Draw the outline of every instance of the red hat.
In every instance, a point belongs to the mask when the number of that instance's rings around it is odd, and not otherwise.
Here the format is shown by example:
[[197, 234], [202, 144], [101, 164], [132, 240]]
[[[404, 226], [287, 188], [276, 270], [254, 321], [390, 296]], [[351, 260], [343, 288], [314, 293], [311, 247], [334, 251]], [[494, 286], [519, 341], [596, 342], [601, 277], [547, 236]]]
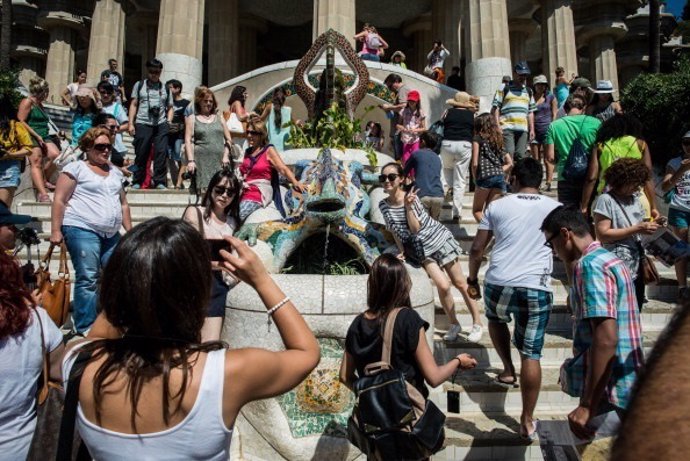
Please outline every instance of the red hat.
[[420, 100], [420, 93], [416, 90], [410, 90], [407, 96], [407, 100], [410, 101], [414, 101], [419, 102]]

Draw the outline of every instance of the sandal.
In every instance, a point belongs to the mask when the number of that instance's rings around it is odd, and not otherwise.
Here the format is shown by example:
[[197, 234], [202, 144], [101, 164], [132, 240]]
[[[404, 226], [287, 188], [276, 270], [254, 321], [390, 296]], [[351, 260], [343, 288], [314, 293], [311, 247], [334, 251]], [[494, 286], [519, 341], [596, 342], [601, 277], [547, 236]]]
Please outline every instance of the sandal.
[[508, 381], [501, 379], [498, 375], [494, 378], [493, 382], [498, 385], [507, 388], [519, 388], [518, 380], [516, 375], [512, 375], [512, 380]]
[[39, 194], [37, 198], [37, 202], [42, 203], [51, 203], [51, 201], [50, 197], [47, 193], [45, 194]]
[[534, 429], [531, 433], [523, 433], [521, 424], [520, 429], [519, 435], [522, 440], [532, 442], [538, 441], [538, 426], [539, 420], [533, 420], [532, 424]]

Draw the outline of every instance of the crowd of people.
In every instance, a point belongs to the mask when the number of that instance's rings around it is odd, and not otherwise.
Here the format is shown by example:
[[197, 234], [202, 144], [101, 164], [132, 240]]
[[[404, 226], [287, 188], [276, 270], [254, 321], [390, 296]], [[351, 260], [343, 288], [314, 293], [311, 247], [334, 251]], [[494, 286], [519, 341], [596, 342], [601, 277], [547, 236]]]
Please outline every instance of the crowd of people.
[[[0, 101], [0, 310], [0, 342], [0, 368], [14, 371], [0, 385], [0, 452], [25, 457], [33, 435], [36, 387], [16, 385], [38, 380], [41, 342], [49, 352], [51, 377], [65, 381], [77, 371], [82, 374], [76, 426], [94, 459], [155, 456], [163, 450], [206, 459], [227, 459], [234, 421], [245, 403], [286, 393], [304, 379], [319, 362], [319, 345], [297, 309], [300, 301], [287, 298], [248, 245], [232, 236], [253, 213], [272, 204], [284, 216], [281, 181], [299, 195], [307, 190], [280, 155], [289, 146], [285, 122], [296, 122], [282, 89], [277, 89], [260, 115], [246, 107], [247, 87], [234, 87], [224, 113], [210, 88], [196, 87], [192, 102], [183, 98], [180, 81], [161, 82], [162, 62], [154, 58], [146, 63], [147, 77], [135, 83], [127, 106], [122, 78], [113, 59], [95, 89], [86, 88], [83, 71], [62, 95], [65, 103], [73, 106], [72, 145], [82, 156], [58, 167], [62, 140], [42, 105], [50, 91], [45, 81], [37, 78], [16, 110], [5, 96]], [[422, 107], [422, 94], [393, 72], [384, 80], [395, 99], [378, 107], [390, 118], [389, 141], [395, 161], [381, 166], [379, 180], [386, 197], [377, 205], [396, 245], [373, 262], [368, 278], [367, 306], [347, 330], [340, 380], [352, 390], [368, 365], [381, 359], [383, 326], [392, 309], [403, 308], [393, 329], [395, 351], [391, 363], [423, 396], [458, 371], [476, 367], [477, 359], [462, 353], [439, 367], [425, 336], [430, 324], [410, 307], [411, 282], [405, 264], [422, 268], [433, 282], [449, 325], [443, 340], [480, 342], [486, 327], [503, 366], [494, 384], [520, 390], [523, 404], [518, 435], [536, 441], [539, 423], [534, 416], [542, 381], [541, 358], [554, 301], [552, 278], [555, 257], [565, 268], [574, 328], [574, 356], [561, 368], [561, 388], [581, 402], [567, 417], [574, 435], [589, 440], [597, 431], [591, 420], [603, 414], [617, 423], [624, 419], [643, 360], [641, 310], [646, 298], [641, 237], [653, 234], [668, 221], [657, 209], [650, 152], [638, 121], [614, 101], [611, 82], [600, 80], [594, 88], [582, 77], [565, 78], [563, 68], [557, 68], [553, 93], [545, 75], [532, 76], [528, 65], [521, 61], [493, 95], [491, 113], [479, 114], [479, 98], [458, 90], [438, 122], [444, 134], [434, 133]], [[5, 252], [13, 250], [17, 227], [30, 219], [9, 210], [24, 159], [28, 157], [38, 201], [52, 201], [50, 243], [66, 245], [76, 273], [72, 314], [74, 333], [84, 337], [63, 348], [60, 333], [24, 283], [20, 267]], [[241, 280], [256, 290], [283, 339], [285, 351], [273, 352], [261, 349], [228, 350], [220, 340], [227, 294]], [[125, 187], [126, 177], [131, 175], [133, 189], [168, 188], [168, 171], [173, 188], [189, 177], [201, 203], [187, 207], [181, 220], [155, 218], [133, 228]], [[682, 154], [668, 163], [662, 185], [670, 204], [668, 222], [679, 237], [687, 241], [690, 224], [690, 130], [683, 137]], [[452, 220], [466, 226], [462, 215], [465, 190], [471, 181], [476, 186], [471, 213], [479, 227], [469, 252], [469, 270], [466, 277], [459, 263], [464, 252], [450, 228], [440, 221], [444, 202], [452, 195]], [[378, 61], [388, 45], [375, 28], [367, 23], [355, 38], [363, 43], [361, 58]], [[442, 82], [447, 49], [438, 41], [429, 54], [428, 75]], [[380, 123], [369, 122], [362, 136], [374, 148], [384, 150], [386, 140]], [[462, 329], [451, 288], [459, 290], [473, 324]], [[685, 259], [676, 264], [680, 299], [690, 298]], [[123, 132], [134, 136], [135, 162], [126, 162]], [[511, 355], [510, 321], [515, 322], [511, 340], [520, 357], [519, 375]], [[482, 290], [478, 269], [492, 248]], [[558, 181], [556, 199], [541, 192], [551, 192], [554, 176]], [[396, 52], [394, 63], [404, 66], [404, 55]], [[215, 255], [212, 242], [227, 245]], [[585, 158], [584, 166], [573, 167], [577, 156]], [[4, 414], [21, 414], [23, 419], [7, 418]], [[21, 373], [33, 369], [31, 380]], [[485, 319], [478, 303], [483, 297]]]

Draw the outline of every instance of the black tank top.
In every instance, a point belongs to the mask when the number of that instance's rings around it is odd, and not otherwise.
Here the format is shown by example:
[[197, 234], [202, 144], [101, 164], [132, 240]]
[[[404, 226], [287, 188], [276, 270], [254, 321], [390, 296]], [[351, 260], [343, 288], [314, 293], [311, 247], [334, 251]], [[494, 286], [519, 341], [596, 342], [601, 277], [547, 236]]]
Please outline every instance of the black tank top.
[[467, 109], [457, 108], [449, 108], [444, 121], [444, 140], [455, 141], [463, 141], [472, 142], [473, 136], [474, 112]]

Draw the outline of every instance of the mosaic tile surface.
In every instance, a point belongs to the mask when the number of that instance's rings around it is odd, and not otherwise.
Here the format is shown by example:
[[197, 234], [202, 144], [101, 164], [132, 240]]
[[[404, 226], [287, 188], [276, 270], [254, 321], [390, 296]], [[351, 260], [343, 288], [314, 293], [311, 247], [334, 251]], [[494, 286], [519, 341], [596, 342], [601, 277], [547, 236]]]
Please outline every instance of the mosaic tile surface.
[[332, 338], [318, 338], [321, 350], [321, 361], [314, 371], [295, 389], [277, 399], [281, 408], [285, 414], [293, 437], [297, 438], [322, 434], [339, 437], [346, 437], [347, 418], [350, 416], [354, 402], [354, 396], [346, 387], [339, 382], [339, 368], [344, 349], [343, 342]]

